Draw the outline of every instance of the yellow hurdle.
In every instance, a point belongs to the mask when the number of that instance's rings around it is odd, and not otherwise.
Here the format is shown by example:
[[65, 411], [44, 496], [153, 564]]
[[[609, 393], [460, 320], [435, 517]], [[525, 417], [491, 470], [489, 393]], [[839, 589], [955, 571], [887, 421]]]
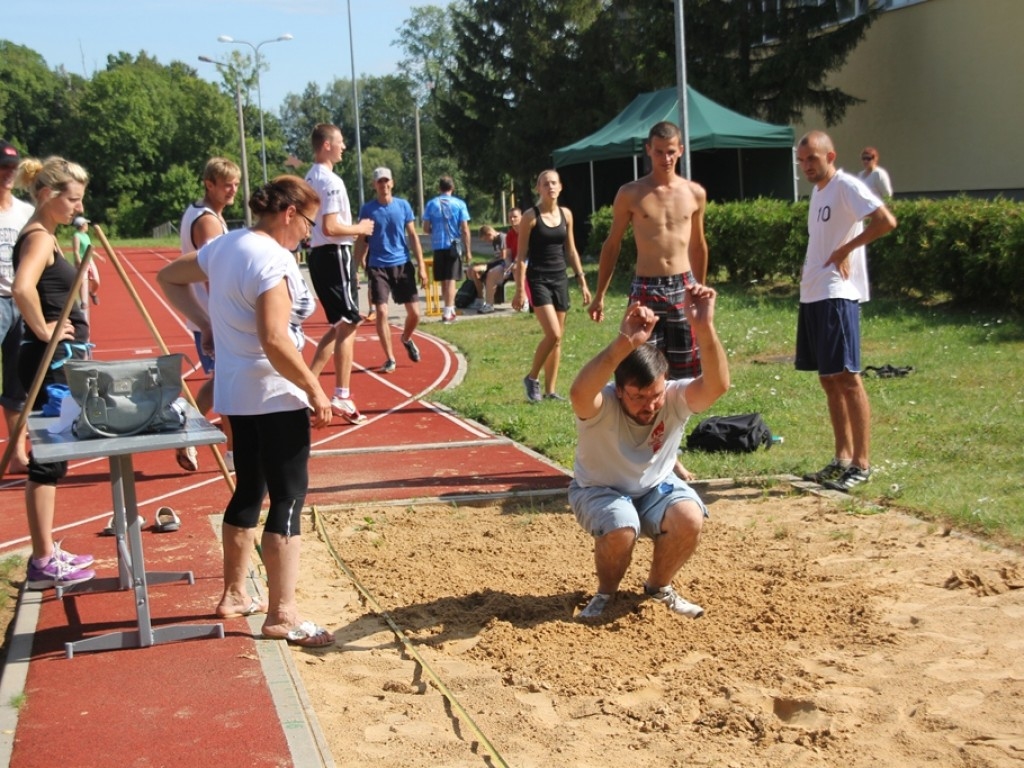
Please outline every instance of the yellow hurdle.
[[434, 280], [432, 267], [433, 263], [433, 258], [424, 258], [427, 274], [426, 303], [426, 315], [429, 317], [438, 317], [442, 315], [442, 309], [439, 284]]

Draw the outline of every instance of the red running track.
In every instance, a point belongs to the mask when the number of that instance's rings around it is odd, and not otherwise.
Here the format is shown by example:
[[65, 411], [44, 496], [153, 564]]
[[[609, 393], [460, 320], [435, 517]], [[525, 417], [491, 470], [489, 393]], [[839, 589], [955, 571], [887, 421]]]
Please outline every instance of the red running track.
[[[65, 659], [64, 642], [135, 627], [135, 608], [130, 591], [85, 595], [59, 601], [50, 591], [23, 594], [0, 693], [0, 755], [7, 749], [14, 768], [50, 765], [55, 761], [84, 766], [280, 766], [325, 763], [315, 723], [288, 672], [288, 656], [272, 641], [255, 640], [247, 619], [225, 620], [226, 637], [161, 644], [148, 648], [84, 653]], [[458, 381], [461, 360], [444, 342], [418, 333], [421, 363], [407, 361], [394, 329], [398, 369], [388, 376], [377, 372], [384, 359], [373, 325], [362, 326], [357, 337], [352, 393], [368, 421], [355, 427], [341, 422], [315, 432], [308, 505], [435, 500], [461, 501], [492, 495], [556, 492], [568, 486], [569, 475], [541, 457], [431, 403], [428, 394]], [[171, 452], [137, 454], [134, 461], [139, 509], [149, 524], [143, 533], [146, 570], [193, 570], [196, 582], [150, 586], [153, 625], [210, 623], [220, 591], [220, 549], [214, 521], [230, 495], [209, 448], [200, 448], [200, 472], [183, 473]], [[55, 531], [69, 551], [94, 553], [99, 576], [116, 575], [115, 540], [99, 535], [111, 514], [107, 462], [74, 461], [59, 488]], [[114, 268], [101, 262], [101, 303], [90, 310], [96, 359], [120, 359], [159, 354], [160, 349]], [[155, 273], [177, 254], [171, 249], [118, 249], [122, 264], [169, 350], [196, 358], [191, 336], [155, 286]], [[0, 483], [0, 553], [27, 552], [23, 477], [6, 475]], [[177, 534], [157, 534], [148, 529], [157, 506], [176, 508], [184, 523]], [[308, 361], [327, 324], [320, 310], [304, 328], [311, 339], [305, 351]], [[193, 392], [206, 380], [201, 370], [186, 377]], [[334, 386], [330, 366], [322, 378], [326, 392]], [[23, 700], [19, 710], [11, 706], [14, 696]]]

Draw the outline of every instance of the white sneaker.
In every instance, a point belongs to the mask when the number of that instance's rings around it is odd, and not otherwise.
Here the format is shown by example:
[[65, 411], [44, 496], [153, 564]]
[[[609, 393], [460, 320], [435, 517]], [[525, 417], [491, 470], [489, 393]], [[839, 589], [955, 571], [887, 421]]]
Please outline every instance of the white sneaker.
[[483, 305], [484, 307], [485, 303], [481, 298], [474, 299], [470, 308], [476, 310], [480, 310]]
[[586, 618], [594, 618], [600, 616], [611, 599], [610, 595], [601, 593], [597, 593], [590, 601], [585, 608], [583, 608], [576, 617], [581, 619]]
[[332, 413], [345, 419], [352, 424], [359, 424], [366, 421], [367, 417], [359, 412], [354, 403], [351, 399], [344, 399], [336, 396], [331, 400]]
[[495, 312], [495, 307], [491, 304], [486, 303], [482, 303], [477, 309], [478, 313], [483, 314], [487, 314]]
[[671, 585], [664, 586], [652, 592], [645, 583], [644, 590], [647, 596], [663, 604], [672, 612], [695, 619], [704, 616], [704, 610], [701, 606], [691, 603], [676, 593]]

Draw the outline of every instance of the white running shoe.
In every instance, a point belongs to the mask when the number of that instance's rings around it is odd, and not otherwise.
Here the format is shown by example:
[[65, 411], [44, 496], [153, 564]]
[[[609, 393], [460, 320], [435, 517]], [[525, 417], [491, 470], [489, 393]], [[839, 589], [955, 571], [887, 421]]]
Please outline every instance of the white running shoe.
[[576, 617], [581, 619], [586, 618], [595, 618], [601, 615], [611, 599], [610, 595], [601, 593], [597, 593], [590, 601], [585, 608], [583, 608]]
[[672, 612], [695, 619], [704, 616], [704, 610], [701, 606], [691, 603], [676, 593], [672, 586], [668, 585], [653, 591], [645, 584], [644, 590], [647, 596], [663, 604]]
[[336, 396], [331, 399], [331, 407], [334, 414], [343, 418], [352, 424], [359, 424], [366, 421], [367, 417], [359, 412], [354, 403], [351, 399], [344, 399]]

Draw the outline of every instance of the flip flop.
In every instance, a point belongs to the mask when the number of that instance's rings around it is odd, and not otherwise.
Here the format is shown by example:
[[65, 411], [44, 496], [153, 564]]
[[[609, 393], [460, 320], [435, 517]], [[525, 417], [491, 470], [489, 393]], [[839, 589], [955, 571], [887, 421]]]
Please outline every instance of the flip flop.
[[263, 614], [267, 612], [267, 606], [261, 602], [259, 598], [255, 597], [251, 597], [251, 601], [248, 607], [243, 610], [225, 614], [218, 614], [218, 618], [233, 618], [246, 617], [259, 614]]
[[167, 533], [179, 531], [180, 526], [180, 519], [171, 507], [164, 506], [157, 510], [154, 526], [154, 531], [158, 533]]
[[[111, 516], [105, 528], [102, 530], [101, 535], [111, 537], [115, 535], [114, 525], [115, 521], [114, 516]], [[145, 517], [140, 515], [139, 518], [140, 527], [145, 527], [146, 522]]]
[[323, 627], [317, 625], [311, 621], [304, 621], [283, 636], [264, 635], [267, 639], [284, 640], [289, 644], [305, 648], [324, 648], [335, 644], [335, 639], [333, 634]]

